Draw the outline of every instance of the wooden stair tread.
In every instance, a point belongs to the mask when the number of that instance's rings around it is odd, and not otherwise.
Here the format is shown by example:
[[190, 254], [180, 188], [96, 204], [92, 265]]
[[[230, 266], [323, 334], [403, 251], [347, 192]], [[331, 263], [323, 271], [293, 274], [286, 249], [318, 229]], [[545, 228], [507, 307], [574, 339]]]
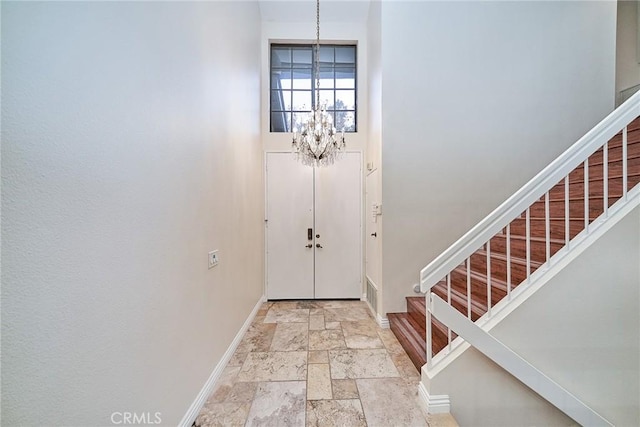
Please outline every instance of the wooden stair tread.
[[393, 332], [411, 360], [419, 371], [426, 362], [426, 335], [420, 335], [416, 328], [415, 322], [408, 313], [388, 313], [387, 317], [390, 323], [390, 327]]
[[[491, 254], [491, 258], [506, 262], [507, 260], [506, 254], [499, 252], [494, 252], [492, 249]], [[514, 257], [513, 254], [510, 258], [511, 264], [517, 264], [526, 266], [527, 260], [519, 257]], [[544, 264], [544, 262], [540, 262], [532, 260], [530, 260], [530, 265], [533, 267], [538, 268]], [[486, 257], [487, 253], [485, 249], [480, 249], [473, 254], [484, 255], [482, 256]]]

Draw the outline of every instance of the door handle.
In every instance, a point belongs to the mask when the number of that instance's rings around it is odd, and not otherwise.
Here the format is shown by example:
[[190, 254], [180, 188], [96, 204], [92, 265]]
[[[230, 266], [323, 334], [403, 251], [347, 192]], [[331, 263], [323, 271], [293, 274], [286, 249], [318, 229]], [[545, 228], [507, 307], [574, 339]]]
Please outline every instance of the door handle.
[[320, 248], [320, 249], [324, 247], [320, 244], [318, 242], [316, 245], [316, 248]]
[[313, 235], [312, 228], [308, 228], [307, 231], [307, 239], [309, 240], [313, 240]]
[[373, 232], [375, 233], [371, 233], [372, 238], [373, 237], [377, 237], [377, 232]]
[[307, 248], [311, 248], [314, 246], [310, 243], [305, 246]]

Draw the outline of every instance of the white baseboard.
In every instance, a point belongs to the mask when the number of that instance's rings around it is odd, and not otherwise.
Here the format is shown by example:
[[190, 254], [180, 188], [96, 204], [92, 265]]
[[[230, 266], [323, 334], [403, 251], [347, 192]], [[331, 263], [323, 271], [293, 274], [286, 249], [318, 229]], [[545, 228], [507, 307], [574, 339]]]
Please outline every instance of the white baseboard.
[[250, 314], [219, 362], [217, 363], [208, 379], [194, 401], [191, 405], [179, 424], [180, 427], [191, 427], [215, 386], [224, 369], [235, 352], [245, 333], [251, 324], [266, 298], [263, 294], [258, 301]]
[[384, 329], [388, 329], [390, 326], [389, 321], [387, 317], [384, 317], [379, 314], [376, 316], [376, 320], [379, 326]]
[[427, 413], [432, 414], [450, 413], [450, 402], [449, 395], [430, 395], [422, 382], [420, 382], [418, 386], [418, 394], [420, 403], [426, 411]]

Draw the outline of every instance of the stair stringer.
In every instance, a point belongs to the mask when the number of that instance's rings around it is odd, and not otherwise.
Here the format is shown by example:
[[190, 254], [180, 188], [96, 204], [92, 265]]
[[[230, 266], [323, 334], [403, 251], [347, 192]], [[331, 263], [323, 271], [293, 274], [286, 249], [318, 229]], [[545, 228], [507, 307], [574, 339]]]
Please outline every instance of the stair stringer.
[[[590, 224], [588, 230], [583, 231], [570, 242], [570, 246], [562, 249], [552, 258], [550, 263], [542, 266], [531, 275], [530, 282], [522, 284], [512, 291], [510, 299], [505, 298], [492, 309], [491, 317], [485, 315], [475, 323], [485, 331], [489, 332], [504, 321], [507, 317], [548, 284], [562, 271], [637, 207], [640, 206], [640, 184], [628, 192], [627, 200], [621, 199], [609, 208], [607, 217], [603, 215]], [[437, 396], [442, 400], [450, 400], [445, 386], [439, 384], [438, 377], [463, 356], [480, 363], [497, 366], [468, 344], [459, 336], [451, 344], [450, 348], [446, 348], [432, 358], [431, 366], [426, 365], [422, 366], [422, 380], [420, 384], [422, 404], [429, 409], [430, 405], [424, 396]], [[562, 425], [571, 425], [575, 423], [558, 410], [556, 414], [550, 416]], [[527, 388], [532, 396], [533, 407], [545, 402], [542, 398]], [[512, 383], [518, 381], [505, 372], [510, 379], [500, 379], [506, 389], [510, 389]], [[456, 401], [450, 401], [452, 412], [455, 416]]]

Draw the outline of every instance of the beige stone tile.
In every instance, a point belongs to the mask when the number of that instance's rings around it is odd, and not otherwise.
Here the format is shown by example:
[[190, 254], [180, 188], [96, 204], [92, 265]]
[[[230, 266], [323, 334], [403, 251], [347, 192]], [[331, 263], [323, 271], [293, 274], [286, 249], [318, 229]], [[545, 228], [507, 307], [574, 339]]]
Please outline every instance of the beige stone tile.
[[232, 367], [235, 366], [241, 366], [244, 362], [248, 353], [244, 352], [240, 353], [237, 352], [233, 354], [233, 355], [230, 359], [228, 366]]
[[310, 364], [307, 368], [307, 400], [313, 400], [332, 399], [332, 386], [330, 376], [330, 369], [328, 364]]
[[199, 427], [217, 427], [240, 426], [244, 426], [248, 416], [251, 403], [232, 403], [217, 403], [204, 406], [195, 421], [195, 425]]
[[321, 363], [329, 363], [328, 354], [329, 353], [325, 350], [312, 350], [314, 351], [309, 351], [308, 359], [308, 363], [310, 364]]
[[393, 361], [400, 374], [404, 378], [419, 378], [420, 374], [419, 372], [409, 357], [404, 353], [391, 354], [391, 358]]
[[276, 327], [276, 324], [253, 324], [248, 329], [236, 350], [237, 353], [259, 352], [264, 351], [268, 351], [270, 347]]
[[358, 399], [359, 395], [356, 384], [355, 380], [349, 379], [343, 379], [339, 380], [332, 380], [332, 387], [333, 395], [334, 399]]
[[310, 310], [310, 316], [319, 315], [324, 315], [324, 310], [321, 308], [313, 308], [311, 309]]
[[341, 322], [342, 326], [342, 330], [344, 335], [347, 348], [361, 349], [370, 348], [384, 348], [383, 342], [380, 339], [377, 332], [378, 327], [373, 322], [367, 321], [360, 321], [358, 322]]
[[270, 351], [298, 351], [307, 350], [308, 346], [309, 336], [308, 325], [305, 323], [278, 323], [270, 347]]
[[321, 302], [323, 308], [327, 309], [332, 308], [345, 308], [349, 309], [356, 308], [366, 308], [367, 306], [366, 302], [359, 300], [326, 300]]
[[373, 322], [370, 312], [367, 308], [361, 307], [354, 307], [352, 308], [325, 308], [325, 322], [361, 321], [368, 320]]
[[324, 330], [325, 326], [324, 315], [310, 315], [309, 322], [309, 330]]
[[265, 315], [256, 315], [252, 321], [251, 324], [259, 324], [264, 323], [264, 320], [266, 316], [266, 312]]
[[402, 378], [381, 378], [379, 379], [357, 379], [356, 381], [360, 397], [366, 418], [369, 427], [406, 426], [427, 426], [426, 419], [418, 405], [417, 388], [411, 389]]
[[309, 350], [325, 350], [346, 348], [346, 347], [342, 330], [337, 329], [335, 330], [309, 331]]
[[325, 328], [328, 329], [341, 329], [341, 325], [340, 322], [327, 322], [325, 318]]
[[392, 354], [405, 354], [404, 350], [397, 339], [394, 333], [389, 329], [378, 329], [378, 334], [384, 345], [387, 350]]
[[238, 403], [243, 402], [252, 402], [254, 398], [258, 383], [254, 382], [236, 382], [232, 387], [227, 396], [224, 402], [234, 402]]
[[296, 308], [292, 309], [276, 309], [274, 305], [268, 312], [264, 320], [264, 323], [275, 323], [294, 322], [305, 323], [309, 321], [309, 309], [300, 309]]
[[361, 404], [358, 399], [351, 399], [349, 400], [325, 400], [307, 401], [307, 414], [306, 426], [311, 427], [335, 427], [339, 426], [360, 427], [365, 427], [367, 426]]
[[300, 426], [304, 425], [306, 408], [305, 391], [305, 381], [283, 381], [281, 382], [270, 382], [260, 383], [257, 388], [255, 397], [250, 409], [246, 424], [248, 426], [270, 426], [277, 427], [286, 425], [291, 426]]
[[238, 381], [248, 382], [265, 381], [271, 381], [306, 380], [307, 366], [307, 352], [295, 352], [257, 352], [249, 354], [238, 375]]
[[209, 397], [207, 402], [216, 403], [221, 403], [225, 401], [229, 394], [237, 378], [238, 374], [240, 370], [240, 367], [233, 367], [227, 366], [223, 371], [220, 376], [216, 382], [215, 388]]
[[400, 375], [389, 355], [385, 349], [349, 349], [347, 350], [333, 350], [329, 351], [329, 357], [332, 379], [380, 378], [391, 377], [399, 377]]
[[427, 414], [427, 420], [429, 427], [457, 427], [459, 426], [457, 422], [453, 416], [449, 413], [445, 413], [441, 414]]

